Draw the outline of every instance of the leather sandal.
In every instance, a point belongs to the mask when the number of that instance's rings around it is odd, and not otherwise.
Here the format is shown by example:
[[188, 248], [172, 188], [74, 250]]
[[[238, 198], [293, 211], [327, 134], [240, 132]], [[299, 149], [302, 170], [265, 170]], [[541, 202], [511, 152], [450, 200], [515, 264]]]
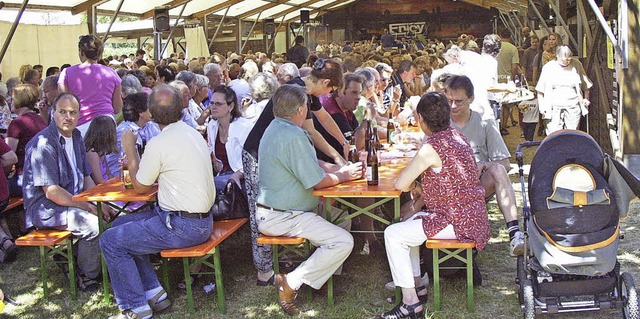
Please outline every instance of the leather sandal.
[[[158, 313], [166, 309], [171, 306], [171, 302], [167, 297], [166, 291], [164, 289], [160, 290], [157, 294], [147, 301], [153, 312], [154, 313]], [[164, 300], [158, 301], [164, 294], [165, 298]]]
[[[13, 240], [8, 237], [4, 237], [0, 242], [0, 249], [4, 254], [4, 258], [0, 259], [0, 263], [11, 262], [15, 261], [17, 258], [17, 248], [15, 244], [13, 244]], [[12, 243], [8, 248], [5, 248], [5, 243], [8, 241]]]
[[275, 285], [275, 272], [268, 280], [264, 281], [257, 279], [256, 284], [258, 286], [271, 286]]
[[[417, 295], [421, 303], [426, 304], [428, 300], [428, 292], [425, 286], [423, 285], [422, 285], [415, 288], [416, 292]], [[422, 295], [421, 296], [420, 292], [424, 292], [422, 291], [426, 292]]]
[[[380, 316], [381, 319], [397, 319], [406, 318], [417, 319], [424, 318], [425, 312], [424, 307], [421, 301], [417, 303], [412, 305], [408, 305], [401, 303], [388, 312], [385, 313]], [[423, 307], [423, 309], [417, 312], [415, 310], [419, 307]], [[407, 312], [406, 314], [401, 311], [403, 307]]]

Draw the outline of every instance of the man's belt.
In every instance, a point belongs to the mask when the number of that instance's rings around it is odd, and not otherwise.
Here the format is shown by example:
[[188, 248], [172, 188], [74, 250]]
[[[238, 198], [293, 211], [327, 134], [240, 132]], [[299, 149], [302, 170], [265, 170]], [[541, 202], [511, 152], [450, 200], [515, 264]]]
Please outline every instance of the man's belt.
[[258, 203], [256, 205], [261, 208], [274, 211], [277, 212], [286, 212], [286, 210], [283, 210], [274, 208]]
[[172, 211], [171, 213], [172, 215], [176, 215], [181, 217], [197, 219], [205, 219], [209, 217], [210, 215], [210, 213], [209, 212], [205, 213], [192, 213], [185, 211]]

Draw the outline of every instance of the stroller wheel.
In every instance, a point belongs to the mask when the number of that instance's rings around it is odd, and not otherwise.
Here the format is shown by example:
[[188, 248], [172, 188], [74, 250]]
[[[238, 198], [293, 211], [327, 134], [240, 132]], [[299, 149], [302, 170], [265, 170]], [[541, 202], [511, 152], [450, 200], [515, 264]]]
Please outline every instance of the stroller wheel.
[[620, 277], [621, 280], [619, 284], [620, 286], [620, 291], [624, 306], [623, 311], [623, 318], [628, 319], [640, 319], [640, 313], [638, 301], [638, 297], [633, 278], [630, 274], [626, 273], [622, 273]]
[[535, 319], [535, 302], [533, 288], [531, 280], [525, 279], [523, 282], [522, 286], [524, 302], [524, 319]]

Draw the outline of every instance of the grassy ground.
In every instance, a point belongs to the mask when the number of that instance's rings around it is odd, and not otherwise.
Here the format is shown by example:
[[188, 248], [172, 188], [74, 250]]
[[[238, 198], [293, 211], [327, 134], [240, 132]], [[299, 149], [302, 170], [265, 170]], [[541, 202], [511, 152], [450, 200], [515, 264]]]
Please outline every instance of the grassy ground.
[[[274, 287], [256, 287], [255, 282], [255, 271], [252, 265], [249, 230], [246, 226], [221, 245], [224, 280], [227, 302], [227, 313], [223, 315], [217, 312], [215, 293], [206, 294], [201, 287], [213, 280], [212, 276], [201, 278], [194, 289], [197, 311], [192, 314], [188, 314], [185, 296], [175, 290], [172, 309], [154, 317], [163, 319], [186, 318], [285, 318], [276, 301], [276, 293]], [[102, 293], [79, 293], [79, 301], [72, 301], [62, 274], [52, 262], [48, 263], [51, 296], [49, 302], [43, 301], [40, 277], [38, 249], [20, 249], [18, 261], [8, 264], [0, 264], [0, 286], [22, 305], [16, 307], [8, 305], [0, 318], [33, 319], [38, 318], [103, 318], [117, 313], [117, 307], [112, 303], [108, 305], [102, 303]], [[518, 302], [515, 281], [515, 259], [508, 256], [508, 239], [502, 217], [494, 201], [489, 203], [490, 218], [492, 223], [492, 238], [490, 243], [477, 259], [483, 275], [483, 285], [475, 289], [476, 314], [467, 314], [465, 307], [465, 280], [444, 279], [442, 283], [443, 311], [436, 313], [429, 312], [427, 318], [522, 318]], [[330, 308], [326, 304], [326, 290], [315, 291], [311, 302], [300, 300], [305, 311], [299, 318], [374, 318], [381, 312], [388, 310], [393, 306], [383, 300], [392, 294], [384, 289], [384, 284], [391, 279], [385, 256], [366, 256], [357, 254], [362, 242], [356, 236], [356, 248], [345, 264], [344, 275], [336, 277], [334, 281], [336, 305]], [[623, 270], [632, 273], [640, 282], [640, 257], [636, 243], [640, 236], [637, 227], [638, 217], [633, 214], [621, 224], [625, 237], [621, 243], [619, 255]], [[604, 318], [621, 317], [620, 309], [588, 313], [539, 316], [543, 318]], [[518, 131], [512, 127], [511, 134], [505, 137], [512, 153], [520, 140]], [[172, 266], [172, 282], [173, 288], [181, 278], [180, 265], [175, 262]], [[522, 207], [520, 189], [514, 169], [512, 176], [520, 208]], [[531, 152], [527, 152], [527, 162], [531, 160]]]

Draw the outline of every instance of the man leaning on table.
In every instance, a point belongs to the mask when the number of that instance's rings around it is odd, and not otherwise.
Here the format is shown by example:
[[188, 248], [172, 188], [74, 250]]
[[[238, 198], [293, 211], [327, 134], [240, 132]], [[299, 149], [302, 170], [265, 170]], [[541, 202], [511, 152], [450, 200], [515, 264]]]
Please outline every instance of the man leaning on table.
[[182, 121], [182, 98], [177, 89], [163, 84], [155, 86], [149, 98], [149, 109], [155, 121], [160, 125], [162, 132], [147, 143], [142, 159], [138, 160], [135, 148], [136, 136], [129, 130], [122, 135], [122, 146], [128, 159], [128, 165], [134, 189], [138, 193], [146, 193], [157, 179], [158, 185], [158, 206], [150, 211], [120, 217], [115, 220], [112, 227], [105, 231], [100, 238], [100, 243], [112, 282], [112, 286], [118, 307], [122, 310], [121, 314], [110, 318], [129, 318], [146, 319], [170, 306], [170, 302], [154, 271], [148, 255], [159, 252], [164, 249], [181, 248], [197, 245], [207, 240], [211, 233], [213, 226], [210, 210], [214, 202], [215, 192], [211, 162], [207, 145], [200, 133]]
[[[87, 161], [85, 146], [80, 133], [76, 128], [79, 116], [79, 99], [71, 93], [62, 93], [52, 103], [52, 120], [47, 128], [43, 129], [28, 142], [25, 149], [25, 157], [23, 191], [26, 224], [26, 228], [35, 227], [41, 229], [63, 229], [71, 231], [77, 239], [77, 262], [80, 274], [78, 280], [81, 291], [95, 291], [100, 287], [96, 279], [100, 273], [100, 254], [97, 238], [99, 234], [99, 220], [96, 214], [96, 207], [87, 202], [72, 202], [72, 196], [96, 185], [90, 176], [91, 169]], [[110, 210], [104, 210], [104, 219], [110, 219]]]
[[313, 190], [360, 178], [362, 174], [361, 163], [340, 166], [324, 163], [320, 166], [313, 146], [308, 135], [301, 127], [306, 118], [307, 110], [307, 97], [304, 88], [294, 85], [282, 85], [273, 96], [275, 118], [268, 127], [265, 132], [258, 150], [258, 165], [260, 174], [256, 216], [259, 232], [269, 236], [303, 237], [318, 248], [309, 258], [288, 275], [276, 274], [275, 283], [279, 293], [279, 303], [284, 312], [292, 315], [300, 312], [294, 303], [301, 284], [306, 284], [318, 290], [342, 264], [353, 248], [353, 238], [349, 232], [331, 223], [316, 213], [318, 199], [311, 194]]

